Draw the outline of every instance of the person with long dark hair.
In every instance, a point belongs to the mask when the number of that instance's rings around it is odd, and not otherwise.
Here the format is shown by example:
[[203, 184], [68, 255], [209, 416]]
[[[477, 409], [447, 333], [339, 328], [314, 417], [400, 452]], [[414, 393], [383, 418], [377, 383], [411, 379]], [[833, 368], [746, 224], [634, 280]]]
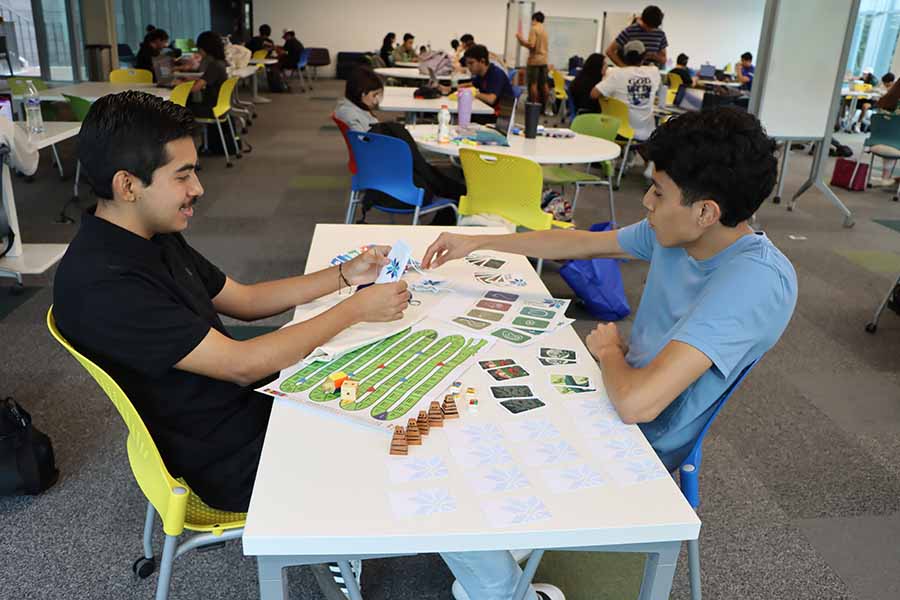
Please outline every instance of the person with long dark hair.
[[603, 79], [608, 67], [606, 59], [601, 53], [594, 53], [589, 56], [569, 87], [569, 92], [573, 99], [576, 113], [597, 113], [601, 112], [599, 103], [596, 99], [591, 97], [591, 90]]
[[370, 68], [360, 67], [352, 71], [345, 84], [345, 95], [338, 100], [334, 113], [335, 117], [347, 124], [351, 130], [365, 132], [369, 130], [372, 125], [379, 122], [373, 112], [377, 107], [383, 95], [384, 86], [382, 80]]
[[147, 70], [154, 73], [154, 81], [156, 76], [153, 67], [153, 59], [159, 56], [164, 48], [169, 45], [169, 34], [163, 29], [155, 28], [146, 34], [138, 52], [134, 64], [134, 68]]
[[393, 52], [396, 35], [394, 32], [389, 32], [384, 37], [382, 45], [379, 52], [379, 55], [387, 67], [393, 66]]
[[[186, 106], [197, 116], [207, 118], [213, 116], [212, 107], [216, 104], [221, 86], [228, 78], [223, 40], [220, 35], [211, 31], [206, 31], [197, 36], [196, 45], [201, 59], [197, 70], [203, 72], [203, 76], [195, 81], [191, 91], [191, 98]], [[200, 101], [193, 101], [194, 92], [200, 92]]]

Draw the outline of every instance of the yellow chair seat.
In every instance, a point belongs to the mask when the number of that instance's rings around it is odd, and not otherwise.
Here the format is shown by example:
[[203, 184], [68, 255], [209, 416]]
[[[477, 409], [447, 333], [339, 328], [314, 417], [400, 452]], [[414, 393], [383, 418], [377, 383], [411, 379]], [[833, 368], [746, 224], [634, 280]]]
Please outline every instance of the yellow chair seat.
[[594, 182], [605, 181], [601, 177], [594, 175], [583, 170], [557, 165], [549, 165], [543, 167], [543, 176], [545, 185], [564, 185], [582, 182]]
[[[246, 519], [246, 513], [236, 513], [213, 508], [204, 503], [195, 493], [191, 492], [186, 506], [184, 528], [194, 531], [209, 532], [219, 535], [226, 530], [244, 527]], [[189, 490], [190, 488], [182, 478], [176, 479]]]

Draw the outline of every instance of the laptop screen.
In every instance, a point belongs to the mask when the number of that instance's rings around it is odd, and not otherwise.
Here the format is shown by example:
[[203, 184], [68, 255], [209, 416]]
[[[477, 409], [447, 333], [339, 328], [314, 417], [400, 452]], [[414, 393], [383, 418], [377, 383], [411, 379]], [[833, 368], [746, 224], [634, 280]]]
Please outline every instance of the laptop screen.
[[499, 108], [495, 127], [498, 132], [509, 138], [514, 124], [516, 110], [518, 99], [511, 96], [505, 96], [500, 98], [498, 106]]
[[157, 56], [152, 59], [153, 68], [157, 83], [164, 83], [169, 81], [172, 79], [174, 72], [174, 62], [171, 56]]
[[714, 65], [709, 64], [705, 64], [701, 66], [698, 76], [701, 78], [713, 79], [715, 75], [716, 69]]

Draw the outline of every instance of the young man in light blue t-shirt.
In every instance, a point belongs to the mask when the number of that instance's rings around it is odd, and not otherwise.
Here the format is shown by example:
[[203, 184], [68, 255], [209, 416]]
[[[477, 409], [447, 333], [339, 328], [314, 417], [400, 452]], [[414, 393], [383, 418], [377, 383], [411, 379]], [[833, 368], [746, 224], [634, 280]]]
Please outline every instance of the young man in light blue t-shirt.
[[[560, 230], [493, 236], [443, 234], [427, 249], [422, 266], [431, 269], [475, 251], [489, 249], [548, 259], [633, 258], [649, 261], [650, 269], [629, 340], [622, 339], [615, 323], [602, 323], [587, 337], [586, 345], [601, 366], [606, 391], [623, 421], [638, 424], [668, 470], [675, 470], [686, 457], [717, 400], [745, 368], [774, 346], [787, 326], [797, 301], [797, 277], [791, 264], [763, 233], [755, 232], [747, 223], [773, 188], [777, 173], [774, 144], [753, 115], [727, 107], [679, 116], [658, 127], [643, 147], [646, 158], [654, 164], [653, 183], [642, 198], [648, 218], [610, 233]], [[509, 573], [515, 565], [509, 552], [482, 553], [476, 570], [482, 575], [464, 580], [469, 597], [483, 597], [475, 587], [492, 569]], [[455, 574], [459, 565], [447, 560]]]

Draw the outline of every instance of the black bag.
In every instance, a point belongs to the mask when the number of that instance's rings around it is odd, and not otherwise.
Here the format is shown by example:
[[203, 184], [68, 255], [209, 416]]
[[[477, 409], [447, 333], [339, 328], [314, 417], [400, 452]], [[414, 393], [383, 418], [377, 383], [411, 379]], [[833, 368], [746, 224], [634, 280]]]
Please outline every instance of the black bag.
[[44, 491], [53, 485], [58, 480], [59, 472], [55, 465], [53, 449], [49, 437], [32, 426], [30, 415], [11, 398], [7, 397], [0, 404], [0, 496], [27, 495], [35, 495]]
[[423, 86], [418, 88], [414, 91], [414, 98], [425, 99], [432, 99], [439, 98], [441, 95], [439, 89], [432, 87], [427, 86]]
[[[207, 124], [207, 148], [204, 155], [208, 156], [212, 155], [219, 156], [224, 156], [222, 142], [217, 125]], [[233, 158], [237, 156], [235, 145], [229, 129], [227, 123], [223, 123], [222, 129], [227, 147], [229, 156]], [[244, 140], [242, 136], [238, 134], [238, 143], [241, 145], [242, 153], [248, 153], [252, 151], [252, 146]]]
[[290, 89], [283, 77], [282, 71], [280, 69], [268, 68], [266, 70], [267, 81], [269, 92], [274, 93], [286, 93], [290, 92]]
[[14, 243], [15, 234], [9, 225], [6, 219], [5, 211], [0, 204], [0, 258], [4, 257], [11, 249]]

